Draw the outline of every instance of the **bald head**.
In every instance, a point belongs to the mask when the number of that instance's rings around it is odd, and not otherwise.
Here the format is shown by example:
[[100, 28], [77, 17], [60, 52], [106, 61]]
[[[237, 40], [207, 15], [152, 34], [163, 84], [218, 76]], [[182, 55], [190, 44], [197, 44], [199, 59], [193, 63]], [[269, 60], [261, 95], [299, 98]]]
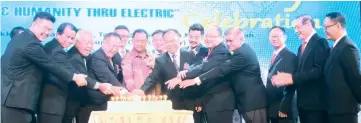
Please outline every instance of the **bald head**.
[[209, 25], [205, 32], [205, 41], [204, 39], [205, 44], [208, 48], [212, 49], [219, 45], [222, 41], [222, 31], [220, 27], [216, 25], [212, 24], [210, 25]]
[[76, 41], [75, 46], [83, 57], [84, 55], [85, 57], [89, 55], [93, 47], [93, 42], [94, 42], [92, 33], [89, 31], [83, 30], [81, 30], [77, 32], [76, 37]]
[[232, 51], [233, 51], [239, 48], [244, 41], [244, 34], [241, 28], [235, 27], [231, 28], [230, 28], [226, 30], [225, 34], [226, 38], [225, 36], [227, 47]]

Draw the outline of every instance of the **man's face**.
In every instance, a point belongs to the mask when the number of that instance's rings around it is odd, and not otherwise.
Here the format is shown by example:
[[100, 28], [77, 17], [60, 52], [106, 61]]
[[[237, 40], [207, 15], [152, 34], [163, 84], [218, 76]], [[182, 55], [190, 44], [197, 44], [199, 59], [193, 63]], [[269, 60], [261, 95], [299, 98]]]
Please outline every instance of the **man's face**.
[[134, 38], [132, 40], [133, 48], [138, 52], [144, 52], [146, 50], [147, 44], [148, 42], [147, 37], [145, 33], [135, 33]]
[[179, 35], [176, 35], [178, 34], [172, 31], [165, 33], [163, 37], [164, 42], [165, 46], [166, 49], [169, 53], [174, 54], [179, 50], [180, 46], [180, 39]]
[[159, 52], [161, 51], [162, 53], [164, 50], [164, 44], [163, 39], [162, 35], [163, 37], [162, 33], [158, 33], [156, 34], [152, 37], [152, 39], [154, 48]]
[[119, 37], [115, 36], [111, 36], [105, 39], [103, 44], [101, 45], [103, 45], [103, 49], [108, 58], [112, 58], [116, 53], [118, 53], [119, 50], [121, 45], [121, 41]]
[[337, 40], [337, 37], [336, 36], [338, 32], [338, 28], [341, 26], [339, 24], [334, 22], [328, 17], [326, 17], [324, 21], [324, 30], [326, 34], [326, 38], [329, 40]]
[[221, 36], [217, 30], [218, 29], [214, 26], [210, 26], [206, 31], [205, 36], [205, 41], [204, 39], [205, 45], [209, 48], [213, 48], [217, 46], [221, 40]]
[[240, 47], [241, 42], [245, 39], [244, 38], [242, 32], [237, 32], [237, 29], [232, 29], [226, 36], [226, 44], [229, 50], [233, 51]]
[[81, 55], [87, 57], [85, 56], [89, 56], [90, 53], [93, 48], [93, 41], [94, 43], [93, 36], [90, 34], [83, 34], [85, 35], [81, 35], [81, 36], [76, 42], [75, 46], [81, 54]]
[[123, 29], [119, 29], [114, 31], [119, 35], [120, 35], [121, 39], [121, 47], [123, 47], [127, 44], [129, 37], [129, 32], [127, 30]]
[[276, 28], [272, 29], [269, 33], [269, 40], [271, 44], [274, 48], [279, 48], [283, 46], [285, 42], [286, 38], [286, 37], [282, 31], [282, 30], [278, 28]]
[[190, 47], [194, 48], [198, 46], [203, 39], [203, 34], [202, 36], [201, 31], [195, 30], [190, 30], [188, 36], [189, 43]]
[[66, 26], [68, 27], [65, 27], [63, 34], [61, 34], [57, 33], [56, 38], [59, 42], [63, 48], [67, 48], [72, 45], [75, 41], [76, 32], [73, 30], [72, 30], [70, 26]]
[[300, 40], [306, 40], [308, 32], [309, 34], [311, 30], [312, 31], [308, 26], [310, 25], [310, 22], [307, 21], [304, 25], [302, 22], [302, 19], [300, 18], [296, 20], [295, 27], [295, 31], [298, 36]]
[[33, 32], [37, 38], [41, 41], [43, 41], [51, 34], [52, 30], [53, 23], [51, 21], [44, 19], [38, 19], [34, 21], [32, 25], [34, 30], [33, 31], [35, 32]]

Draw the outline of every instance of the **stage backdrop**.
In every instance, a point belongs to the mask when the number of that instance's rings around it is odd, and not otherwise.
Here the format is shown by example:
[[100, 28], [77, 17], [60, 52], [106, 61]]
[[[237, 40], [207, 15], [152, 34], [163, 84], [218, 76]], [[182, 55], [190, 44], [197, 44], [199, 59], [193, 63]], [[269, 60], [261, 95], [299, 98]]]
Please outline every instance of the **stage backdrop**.
[[[265, 80], [273, 49], [268, 42], [268, 31], [272, 26], [277, 25], [285, 27], [288, 38], [286, 43], [288, 48], [295, 52], [301, 43], [294, 31], [293, 24], [296, 17], [303, 14], [308, 14], [313, 17], [316, 24], [316, 30], [320, 35], [324, 36], [323, 27], [323, 21], [327, 13], [336, 11], [341, 12], [347, 17], [347, 29], [348, 35], [360, 48], [360, 2], [258, 2], [123, 2], [119, 1], [107, 2], [95, 1], [97, 2], [1, 2], [1, 53], [2, 55], [10, 39], [9, 33], [13, 27], [18, 26], [29, 27], [36, 12], [43, 11], [51, 12], [56, 18], [53, 31], [55, 32], [59, 24], [66, 22], [71, 22], [80, 28], [92, 31], [96, 40], [94, 50], [99, 48], [104, 34], [112, 31], [118, 25], [125, 25], [129, 27], [131, 32], [138, 28], [142, 28], [148, 31], [149, 34], [158, 29], [176, 28], [182, 33], [182, 39], [186, 42], [188, 29], [189, 25], [198, 22], [204, 25], [213, 22], [218, 24], [225, 29], [226, 28], [235, 26], [243, 28], [246, 34], [246, 41], [255, 51], [259, 59], [262, 68], [262, 75]], [[150, 37], [149, 49], [153, 50]], [[126, 48], [131, 49], [131, 45], [129, 41]], [[46, 40], [48, 41], [54, 37], [54, 32], [51, 37]]]

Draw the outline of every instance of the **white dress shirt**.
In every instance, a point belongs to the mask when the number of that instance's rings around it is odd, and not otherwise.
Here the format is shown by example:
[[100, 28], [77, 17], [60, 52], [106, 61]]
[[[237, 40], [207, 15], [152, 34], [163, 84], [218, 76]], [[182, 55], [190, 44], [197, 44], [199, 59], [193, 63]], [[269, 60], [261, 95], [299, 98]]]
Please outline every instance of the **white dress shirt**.
[[347, 35], [347, 32], [345, 32], [347, 31], [343, 32], [341, 36], [336, 40], [335, 41], [332, 48], [334, 48], [337, 44], [343, 37]]

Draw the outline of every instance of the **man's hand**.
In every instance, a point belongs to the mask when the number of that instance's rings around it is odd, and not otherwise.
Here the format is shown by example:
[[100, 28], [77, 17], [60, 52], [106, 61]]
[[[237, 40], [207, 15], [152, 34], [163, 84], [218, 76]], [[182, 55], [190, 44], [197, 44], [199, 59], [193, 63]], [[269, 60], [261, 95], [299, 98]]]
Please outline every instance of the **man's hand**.
[[132, 95], [144, 96], [145, 94], [146, 93], [142, 90], [138, 89], [134, 89], [131, 93], [132, 93]]
[[184, 79], [186, 76], [186, 72], [187, 74], [188, 70], [182, 70], [184, 71], [180, 71], [177, 76], [179, 78]]
[[165, 84], [168, 84], [167, 88], [170, 89], [174, 89], [176, 85], [177, 86], [181, 81], [182, 83], [182, 80], [180, 78], [176, 77], [172, 79], [167, 81]]
[[117, 86], [114, 86], [111, 88], [113, 92], [114, 97], [115, 96], [124, 96], [128, 94], [130, 92], [125, 89], [125, 88]]
[[279, 117], [284, 118], [288, 117], [286, 116], [288, 115], [279, 111], [278, 115], [279, 113]]
[[87, 75], [81, 74], [74, 74], [73, 79], [73, 80], [79, 87], [84, 86], [88, 85], [87, 84], [87, 82], [85, 78], [87, 77]]
[[196, 112], [201, 112], [202, 111], [202, 107], [200, 106], [196, 106], [195, 108]]
[[273, 85], [276, 86], [282, 86], [289, 85], [293, 84], [292, 75], [289, 73], [277, 72], [277, 75], [272, 76], [271, 80]]
[[196, 85], [197, 82], [193, 79], [190, 79], [183, 81], [179, 84], [180, 86], [180, 88], [185, 88], [191, 86]]
[[103, 94], [108, 95], [113, 94], [114, 93], [112, 89], [113, 86], [111, 84], [107, 83], [102, 83], [98, 86], [100, 87], [98, 88]]

